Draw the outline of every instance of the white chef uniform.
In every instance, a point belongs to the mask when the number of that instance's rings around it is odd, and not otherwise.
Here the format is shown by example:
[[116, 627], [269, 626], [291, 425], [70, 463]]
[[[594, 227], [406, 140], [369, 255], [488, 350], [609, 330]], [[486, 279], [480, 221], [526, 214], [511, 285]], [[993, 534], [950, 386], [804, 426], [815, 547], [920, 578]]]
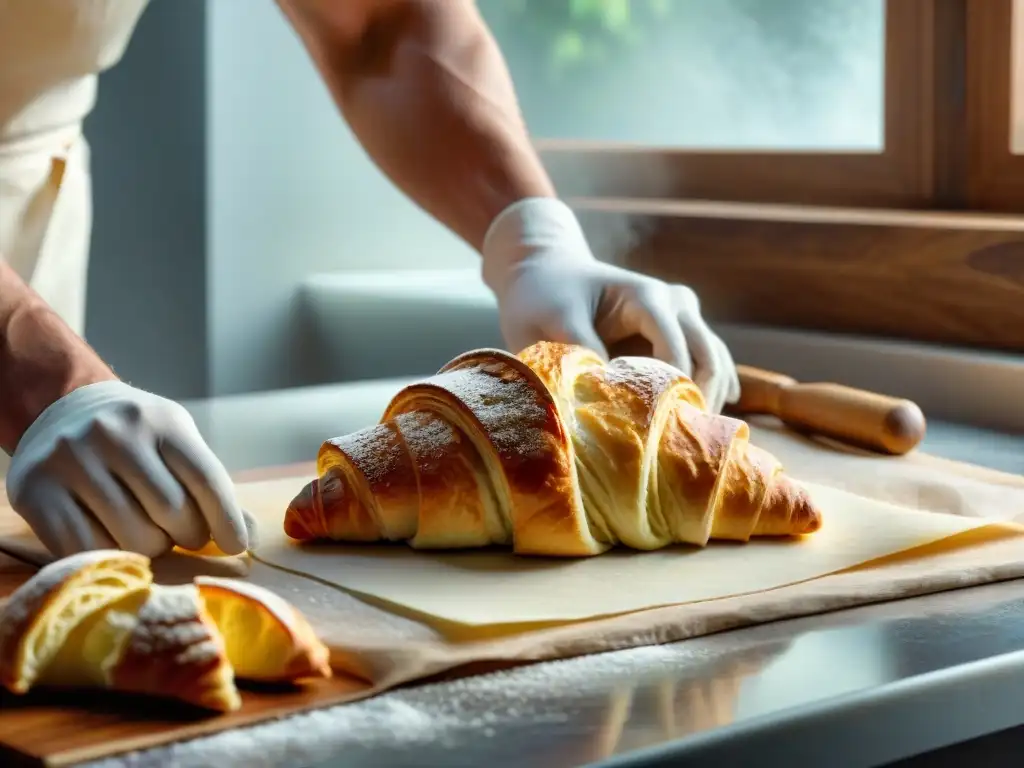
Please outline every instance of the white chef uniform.
[[82, 122], [96, 103], [97, 75], [120, 60], [148, 0], [0, 0], [0, 253], [76, 332], [84, 334], [87, 273], [92, 211], [88, 145], [82, 133]]

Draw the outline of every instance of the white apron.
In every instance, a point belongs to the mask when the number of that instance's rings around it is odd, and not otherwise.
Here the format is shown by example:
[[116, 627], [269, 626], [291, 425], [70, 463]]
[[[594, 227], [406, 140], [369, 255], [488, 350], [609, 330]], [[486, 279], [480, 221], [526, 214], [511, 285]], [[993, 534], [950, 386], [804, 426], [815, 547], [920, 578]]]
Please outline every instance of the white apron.
[[98, 73], [119, 62], [148, 0], [0, 0], [0, 254], [78, 334], [84, 334], [88, 257], [92, 215], [88, 144], [82, 134], [82, 122], [95, 104]]

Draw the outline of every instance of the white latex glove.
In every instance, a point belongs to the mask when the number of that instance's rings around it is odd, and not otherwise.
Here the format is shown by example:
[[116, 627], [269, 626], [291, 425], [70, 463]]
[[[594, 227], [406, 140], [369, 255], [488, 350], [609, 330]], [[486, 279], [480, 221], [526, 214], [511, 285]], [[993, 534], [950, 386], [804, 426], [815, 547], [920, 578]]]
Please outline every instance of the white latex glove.
[[719, 413], [726, 402], [733, 403], [739, 398], [740, 388], [735, 365], [725, 343], [710, 329], [701, 314], [698, 296], [687, 286], [675, 285], [595, 260], [575, 215], [565, 203], [551, 198], [526, 198], [503, 211], [489, 228], [483, 247], [483, 280], [497, 296], [502, 333], [509, 348], [515, 353], [540, 340], [580, 344], [608, 358], [606, 346], [638, 334], [651, 342], [654, 356], [679, 368], [699, 386], [712, 412]]
[[61, 557], [83, 550], [117, 547], [155, 557], [175, 545], [195, 551], [213, 540], [226, 554], [244, 553], [248, 544], [247, 528], [228, 473], [203, 440], [190, 414], [179, 404], [119, 381], [106, 381], [81, 387], [49, 406], [25, 432], [11, 460], [6, 486], [12, 505], [52, 553]]

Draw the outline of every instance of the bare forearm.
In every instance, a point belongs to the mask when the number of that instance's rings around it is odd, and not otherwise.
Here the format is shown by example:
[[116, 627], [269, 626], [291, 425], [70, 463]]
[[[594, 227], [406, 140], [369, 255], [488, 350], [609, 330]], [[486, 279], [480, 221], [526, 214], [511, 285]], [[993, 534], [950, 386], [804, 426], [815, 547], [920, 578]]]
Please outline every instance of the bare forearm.
[[478, 250], [491, 221], [507, 206], [525, 197], [553, 197], [554, 190], [528, 137], [503, 57], [472, 1], [466, 0], [277, 0], [303, 40], [349, 124], [370, 156], [401, 190]]
[[94, 351], [63, 322], [29, 286], [0, 258], [0, 446], [9, 454], [13, 451], [24, 432], [42, 411], [65, 394], [84, 384], [116, 377]]

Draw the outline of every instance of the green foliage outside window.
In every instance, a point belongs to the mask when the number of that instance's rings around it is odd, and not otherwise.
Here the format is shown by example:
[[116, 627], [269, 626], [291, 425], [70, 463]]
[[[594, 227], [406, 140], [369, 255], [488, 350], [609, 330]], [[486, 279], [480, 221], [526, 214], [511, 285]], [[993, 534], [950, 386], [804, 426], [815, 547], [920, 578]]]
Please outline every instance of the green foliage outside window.
[[[725, 25], [741, 23], [746, 31], [755, 30], [762, 44], [790, 56], [795, 52], [810, 65], [834, 54], [836, 39], [852, 26], [877, 15], [880, 0], [478, 0], [484, 16], [506, 37], [515, 39], [517, 48], [531, 56], [535, 68], [542, 69], [546, 78], [559, 82], [615, 62], [621, 55], [655, 44], [662, 46], [668, 37], [678, 33], [682, 26], [714, 25], [726, 17]], [[727, 35], [728, 30], [718, 29], [716, 36]]]

